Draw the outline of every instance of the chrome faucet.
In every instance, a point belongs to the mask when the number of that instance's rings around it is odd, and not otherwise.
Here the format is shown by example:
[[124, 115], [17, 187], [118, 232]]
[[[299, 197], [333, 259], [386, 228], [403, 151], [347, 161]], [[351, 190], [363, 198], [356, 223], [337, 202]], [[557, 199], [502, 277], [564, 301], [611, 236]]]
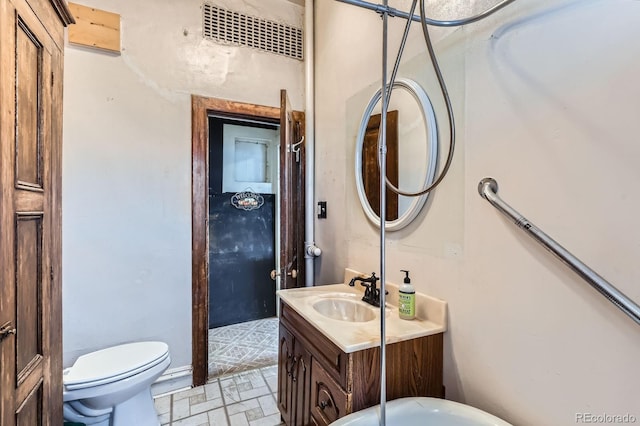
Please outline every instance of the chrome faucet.
[[379, 279], [380, 278], [375, 276], [375, 272], [372, 273], [370, 277], [360, 276], [362, 277], [355, 277], [349, 282], [349, 286], [354, 286], [356, 281], [360, 281], [362, 286], [366, 286], [365, 287], [364, 295], [361, 300], [372, 305], [378, 307], [380, 306], [380, 289], [376, 288], [376, 284]]

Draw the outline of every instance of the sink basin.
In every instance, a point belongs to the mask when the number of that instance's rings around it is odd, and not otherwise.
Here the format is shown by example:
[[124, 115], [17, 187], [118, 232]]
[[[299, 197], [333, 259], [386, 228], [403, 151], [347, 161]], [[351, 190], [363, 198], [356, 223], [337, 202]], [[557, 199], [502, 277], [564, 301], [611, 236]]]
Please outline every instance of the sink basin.
[[313, 308], [319, 313], [329, 318], [336, 320], [354, 322], [367, 322], [375, 319], [375, 310], [366, 306], [361, 302], [340, 298], [326, 298], [313, 304]]

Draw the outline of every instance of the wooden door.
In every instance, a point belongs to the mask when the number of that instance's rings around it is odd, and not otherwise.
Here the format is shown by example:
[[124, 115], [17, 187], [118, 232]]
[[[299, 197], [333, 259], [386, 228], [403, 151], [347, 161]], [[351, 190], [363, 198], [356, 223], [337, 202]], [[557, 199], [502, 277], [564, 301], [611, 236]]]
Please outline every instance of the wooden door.
[[2, 0], [0, 4], [0, 144], [2, 163], [0, 170], [1, 197], [0, 202], [0, 362], [0, 423], [4, 426], [58, 425], [62, 423], [62, 357], [60, 267], [60, 199], [62, 60], [62, 23], [54, 12], [60, 13], [60, 3], [36, 2], [29, 4], [24, 0]]
[[280, 155], [280, 288], [285, 289], [305, 286], [304, 253], [304, 233], [305, 193], [304, 189], [305, 173], [304, 113], [297, 113], [292, 110], [286, 91], [281, 89], [281, 109], [280, 132], [281, 136]]
[[[380, 217], [380, 175], [378, 157], [378, 141], [381, 118], [381, 114], [377, 114], [371, 116], [368, 122], [363, 142], [362, 167], [363, 184], [366, 197], [371, 207], [377, 216]], [[387, 112], [387, 137], [386, 141], [387, 149], [386, 169], [387, 177], [392, 184], [397, 187], [399, 179], [398, 152], [398, 110]], [[386, 190], [386, 221], [392, 221], [398, 219], [399, 215], [398, 206], [398, 195], [389, 189]]]

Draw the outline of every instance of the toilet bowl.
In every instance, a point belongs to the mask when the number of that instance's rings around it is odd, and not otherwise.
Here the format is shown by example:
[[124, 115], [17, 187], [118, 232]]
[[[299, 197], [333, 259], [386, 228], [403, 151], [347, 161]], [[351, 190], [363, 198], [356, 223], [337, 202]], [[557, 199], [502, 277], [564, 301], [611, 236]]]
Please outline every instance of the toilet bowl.
[[63, 371], [64, 420], [95, 426], [158, 426], [159, 422], [151, 394], [150, 385], [166, 370], [170, 363], [168, 344], [161, 342], [140, 342], [116, 346], [90, 353], [79, 357], [73, 366]]

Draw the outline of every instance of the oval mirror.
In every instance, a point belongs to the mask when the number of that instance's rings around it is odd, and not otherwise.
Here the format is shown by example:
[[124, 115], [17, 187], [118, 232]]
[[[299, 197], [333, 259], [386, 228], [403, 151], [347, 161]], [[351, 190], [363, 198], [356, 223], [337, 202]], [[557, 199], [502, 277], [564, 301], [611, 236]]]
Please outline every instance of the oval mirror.
[[[418, 192], [428, 187], [433, 181], [437, 167], [438, 147], [438, 133], [434, 109], [424, 89], [415, 81], [408, 79], [397, 79], [394, 84], [387, 115], [387, 180], [401, 190], [408, 192]], [[360, 201], [367, 218], [377, 226], [380, 226], [380, 192], [378, 154], [378, 139], [381, 116], [380, 110], [381, 88], [373, 96], [364, 112], [356, 139], [355, 172], [357, 190]], [[409, 197], [398, 195], [387, 188], [385, 229], [391, 231], [402, 229], [415, 219], [427, 200], [429, 193], [416, 197]]]

